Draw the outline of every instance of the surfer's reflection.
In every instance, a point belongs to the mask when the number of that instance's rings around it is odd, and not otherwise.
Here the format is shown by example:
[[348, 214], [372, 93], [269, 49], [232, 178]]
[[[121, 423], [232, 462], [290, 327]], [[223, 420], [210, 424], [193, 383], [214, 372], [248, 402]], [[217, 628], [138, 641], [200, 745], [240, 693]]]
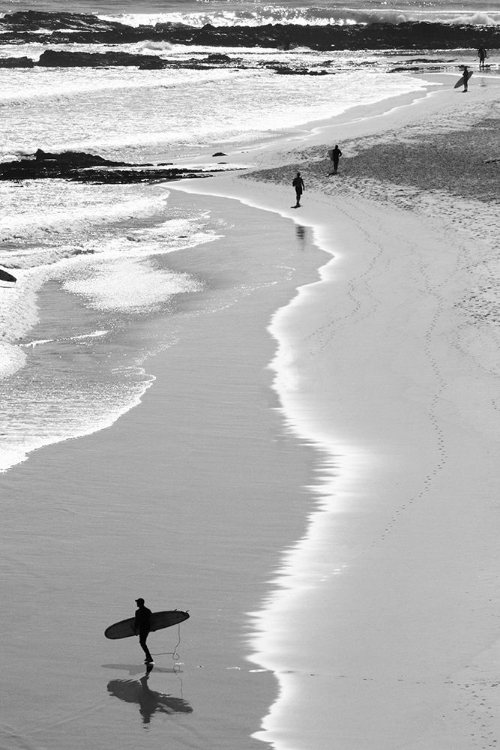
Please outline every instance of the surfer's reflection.
[[300, 225], [296, 225], [296, 235], [298, 240], [301, 247], [301, 249], [305, 249], [306, 239], [306, 227]]
[[126, 702], [139, 704], [139, 710], [145, 724], [149, 724], [152, 716], [155, 712], [167, 714], [182, 713], [190, 713], [194, 710], [184, 699], [175, 697], [152, 690], [148, 687], [148, 680], [154, 665], [148, 665], [146, 674], [138, 680], [111, 680], [107, 686], [108, 692], [112, 695]]

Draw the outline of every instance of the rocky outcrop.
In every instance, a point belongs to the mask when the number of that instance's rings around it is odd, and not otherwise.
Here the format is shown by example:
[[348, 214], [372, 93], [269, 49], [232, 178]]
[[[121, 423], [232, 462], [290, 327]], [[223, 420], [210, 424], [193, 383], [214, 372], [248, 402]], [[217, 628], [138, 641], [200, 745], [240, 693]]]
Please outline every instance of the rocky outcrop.
[[205, 62], [209, 64], [226, 64], [231, 62], [231, 58], [228, 55], [220, 53], [209, 54], [205, 59]]
[[136, 67], [142, 70], [165, 69], [171, 68], [196, 69], [209, 69], [223, 67], [236, 67], [242, 62], [223, 54], [213, 54], [201, 59], [192, 58], [184, 60], [170, 60], [154, 55], [137, 54], [114, 50], [102, 53], [93, 52], [46, 49], [37, 60], [25, 57], [0, 58], [0, 68], [32, 68], [36, 66], [54, 68], [70, 68], [74, 67], [91, 68], [104, 68], [121, 66]]
[[36, 11], [8, 13], [0, 21], [1, 38], [4, 43], [36, 41], [46, 44], [90, 43], [103, 44], [123, 44], [148, 40], [218, 47], [277, 47], [285, 49], [301, 46], [322, 50], [336, 49], [343, 50], [370, 49], [403, 49], [428, 50], [483, 47], [495, 49], [500, 47], [500, 26], [459, 25], [422, 22], [388, 23], [312, 26], [297, 24], [272, 24], [261, 26], [250, 26], [218, 27], [208, 24], [201, 28], [175, 23], [160, 23], [155, 26], [140, 26], [134, 27], [114, 21], [105, 21], [91, 14], [47, 13]]
[[287, 66], [266, 66], [270, 69], [274, 70], [275, 73], [282, 75], [307, 75], [311, 76], [330, 75], [335, 73], [324, 70], [312, 70], [304, 68], [291, 68]]
[[36, 65], [43, 67], [87, 67], [136, 66], [143, 69], [154, 69], [166, 67], [159, 56], [135, 54], [118, 51], [110, 51], [103, 53], [93, 53], [80, 51], [76, 52], [48, 49], [42, 53]]
[[80, 152], [49, 153], [39, 149], [32, 158], [0, 163], [0, 181], [15, 181], [31, 179], [65, 179], [79, 182], [121, 184], [125, 183], [152, 182], [188, 178], [207, 177], [211, 174], [199, 171], [177, 168], [170, 165], [132, 164], [108, 160], [96, 155]]
[[33, 68], [35, 64], [32, 58], [24, 56], [22, 57], [0, 58], [0, 68]]

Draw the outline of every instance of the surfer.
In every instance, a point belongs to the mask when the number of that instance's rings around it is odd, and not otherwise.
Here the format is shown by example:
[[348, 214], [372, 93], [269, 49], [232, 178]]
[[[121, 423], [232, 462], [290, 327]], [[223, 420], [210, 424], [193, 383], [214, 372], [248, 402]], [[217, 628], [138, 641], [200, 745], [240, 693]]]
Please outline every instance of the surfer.
[[337, 174], [338, 169], [339, 159], [342, 155], [342, 153], [337, 144], [336, 144], [334, 148], [331, 151], [331, 158], [333, 165], [333, 174]]
[[483, 71], [485, 67], [486, 51], [482, 46], [478, 49], [479, 65], [479, 69]]
[[469, 73], [468, 66], [464, 66], [463, 71], [463, 79], [464, 83], [463, 84], [464, 88], [463, 89], [463, 93], [467, 92], [468, 91], [468, 87]]
[[134, 633], [139, 636], [139, 642], [146, 656], [145, 663], [148, 664], [154, 663], [152, 657], [146, 643], [151, 627], [151, 611], [145, 607], [145, 602], [143, 598], [138, 598], [136, 601], [138, 608], [135, 613], [134, 628]]
[[305, 188], [304, 182], [299, 171], [291, 184], [295, 187], [296, 196], [296, 203], [295, 208], [300, 207], [300, 199]]

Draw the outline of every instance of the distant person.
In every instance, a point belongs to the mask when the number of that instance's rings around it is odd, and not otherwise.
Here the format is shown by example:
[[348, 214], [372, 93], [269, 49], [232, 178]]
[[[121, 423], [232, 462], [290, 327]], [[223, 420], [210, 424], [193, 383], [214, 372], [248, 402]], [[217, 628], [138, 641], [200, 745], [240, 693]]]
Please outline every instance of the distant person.
[[485, 66], [485, 60], [487, 55], [486, 50], [482, 47], [478, 48], [479, 68], [480, 70], [484, 70]]
[[300, 201], [303, 191], [304, 193], [305, 187], [304, 182], [299, 171], [291, 184], [295, 187], [296, 196], [296, 203], [295, 208], [300, 207]]
[[334, 148], [331, 151], [331, 158], [333, 165], [333, 174], [337, 174], [339, 162], [339, 159], [342, 155], [342, 153], [337, 144], [336, 144]]
[[145, 602], [143, 598], [138, 598], [136, 601], [138, 608], [135, 613], [134, 630], [135, 634], [139, 636], [139, 642], [146, 656], [145, 661], [146, 664], [151, 664], [153, 661], [151, 654], [147, 646], [146, 641], [151, 629], [151, 617], [152, 613], [149, 609], [145, 607]]
[[468, 66], [464, 66], [463, 71], [463, 84], [464, 88], [463, 89], [463, 93], [467, 92], [468, 90], [468, 81], [470, 76], [468, 68]]

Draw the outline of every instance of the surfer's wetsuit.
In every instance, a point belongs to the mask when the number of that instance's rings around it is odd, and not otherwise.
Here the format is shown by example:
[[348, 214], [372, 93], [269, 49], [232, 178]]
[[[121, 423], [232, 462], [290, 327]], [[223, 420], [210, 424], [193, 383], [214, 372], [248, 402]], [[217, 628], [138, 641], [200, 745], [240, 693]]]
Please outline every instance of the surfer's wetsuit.
[[470, 76], [469, 74], [468, 67], [464, 65], [463, 82], [464, 80], [463, 87], [464, 85], [463, 92], [467, 92], [468, 90], [468, 81]]
[[338, 169], [339, 159], [342, 154], [341, 150], [339, 149], [337, 145], [336, 145], [334, 149], [332, 149], [332, 160], [333, 164], [334, 172], [337, 172]]
[[146, 641], [151, 629], [151, 621], [150, 619], [152, 614], [150, 610], [144, 606], [144, 600], [142, 599], [137, 599], [138, 609], [136, 610], [134, 628], [135, 633], [139, 635], [139, 642], [146, 656], [146, 662], [152, 662], [153, 660], [151, 654], [147, 646]]
[[300, 172], [298, 172], [292, 183], [295, 189], [296, 195], [296, 207], [300, 206], [300, 199], [304, 189], [304, 182], [300, 175]]

